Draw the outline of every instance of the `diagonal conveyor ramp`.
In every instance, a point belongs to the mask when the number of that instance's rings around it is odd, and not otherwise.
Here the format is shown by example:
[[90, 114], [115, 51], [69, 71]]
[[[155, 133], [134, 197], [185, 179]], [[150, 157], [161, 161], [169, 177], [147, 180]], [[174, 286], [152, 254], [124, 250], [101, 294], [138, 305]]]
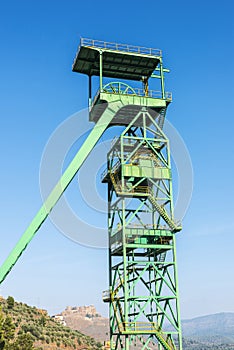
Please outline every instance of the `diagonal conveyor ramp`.
[[53, 189], [48, 197], [16, 245], [0, 268], [0, 283], [4, 281], [5, 278], [17, 261], [22, 253], [25, 249], [47, 217], [77, 173], [85, 160], [109, 125], [116, 113], [123, 105], [118, 101], [107, 107], [87, 138], [70, 164], [59, 181]]

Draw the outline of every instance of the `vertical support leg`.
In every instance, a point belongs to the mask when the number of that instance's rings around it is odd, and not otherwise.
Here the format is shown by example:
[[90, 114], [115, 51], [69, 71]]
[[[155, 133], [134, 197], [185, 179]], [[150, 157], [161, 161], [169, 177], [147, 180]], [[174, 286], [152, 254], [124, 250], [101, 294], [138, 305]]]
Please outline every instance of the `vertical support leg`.
[[89, 103], [89, 108], [90, 110], [92, 99], [92, 77], [90, 74], [89, 79], [89, 98], [88, 105]]
[[180, 311], [179, 294], [178, 280], [177, 263], [176, 247], [176, 243], [175, 236], [173, 236], [174, 257], [174, 268], [176, 287], [177, 294], [176, 303], [177, 313], [178, 327], [179, 331], [178, 335], [179, 349], [182, 350], [182, 343], [181, 318]]
[[164, 73], [163, 68], [162, 57], [160, 60], [160, 70], [161, 84], [162, 98], [165, 99], [165, 88], [164, 77]]
[[103, 69], [103, 54], [101, 50], [99, 53], [99, 57], [100, 63], [99, 61], [100, 67], [100, 92], [102, 92], [103, 88], [103, 71], [102, 73]]

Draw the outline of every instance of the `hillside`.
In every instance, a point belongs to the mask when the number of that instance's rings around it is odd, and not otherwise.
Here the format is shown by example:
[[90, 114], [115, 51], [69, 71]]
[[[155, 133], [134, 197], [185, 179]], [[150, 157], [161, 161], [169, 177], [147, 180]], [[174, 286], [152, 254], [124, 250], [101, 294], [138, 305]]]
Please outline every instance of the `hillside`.
[[186, 338], [184, 338], [183, 341], [183, 350], [234, 350], [234, 344], [229, 344], [225, 343], [221, 344], [215, 344], [212, 342], [206, 342], [198, 341]]
[[[218, 314], [210, 315], [182, 321], [184, 350], [234, 350], [234, 313], [222, 313]], [[108, 319], [103, 317], [98, 313], [93, 305], [90, 306], [68, 307], [60, 314], [56, 316], [60, 322], [62, 322], [73, 329], [78, 330], [83, 333], [89, 335], [102, 342], [108, 337]]]
[[13, 350], [29, 350], [33, 349], [42, 350], [65, 350], [97, 350], [102, 348], [102, 345], [90, 337], [63, 325], [62, 325], [48, 315], [46, 311], [31, 307], [25, 304], [16, 302], [12, 297], [8, 297], [7, 301], [1, 297], [0, 302], [1, 307], [0, 316], [0, 349]]
[[234, 344], [234, 313], [219, 313], [217, 314], [209, 315], [187, 320], [183, 320], [182, 323], [183, 329], [183, 333], [184, 337], [188, 337], [196, 340], [200, 340], [210, 342], [217, 344], [225, 343]]
[[[45, 310], [38, 309], [19, 302], [15, 302], [11, 296], [6, 300], [0, 297], [0, 349], [9, 350], [75, 350], [98, 350], [102, 349], [102, 341], [108, 338], [108, 319], [101, 316], [96, 310], [94, 306], [67, 307], [62, 313], [51, 318]], [[184, 341], [183, 350], [234, 350], [234, 313], [219, 313], [221, 314], [210, 315], [182, 321]]]

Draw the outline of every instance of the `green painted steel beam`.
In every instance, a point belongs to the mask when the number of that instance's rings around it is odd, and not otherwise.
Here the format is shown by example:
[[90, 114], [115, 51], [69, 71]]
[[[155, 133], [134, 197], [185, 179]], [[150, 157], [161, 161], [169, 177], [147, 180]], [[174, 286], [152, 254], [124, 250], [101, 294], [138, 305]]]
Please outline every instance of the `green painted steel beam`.
[[[113, 146], [108, 154], [108, 181], [109, 215], [112, 219], [109, 227], [110, 259], [110, 290], [113, 297], [109, 298], [111, 319], [110, 326], [110, 337], [111, 341], [117, 340], [115, 350], [120, 350], [120, 337], [125, 345], [121, 349], [130, 350], [134, 346], [134, 342], [144, 335], [144, 340], [137, 344], [141, 350], [150, 349], [144, 345], [147, 341], [152, 343], [162, 350], [182, 350], [179, 306], [178, 281], [177, 282], [174, 232], [181, 229], [174, 220], [173, 207], [172, 178], [170, 160], [170, 146], [167, 138], [145, 107], [131, 117], [132, 119]], [[171, 325], [171, 331], [166, 330], [166, 323]], [[133, 198], [131, 205], [127, 203], [129, 196]], [[157, 326], [152, 328], [153, 323]]]
[[117, 102], [116, 104], [112, 104], [111, 107], [107, 108], [93, 129], [64, 173], [61, 178], [53, 189], [32, 221], [1, 267], [0, 268], [0, 283], [3, 282], [7, 275], [18, 260], [20, 256], [34, 236], [62, 195], [74, 177], [77, 173], [79, 169], [102, 135], [109, 125], [115, 114], [122, 105]]

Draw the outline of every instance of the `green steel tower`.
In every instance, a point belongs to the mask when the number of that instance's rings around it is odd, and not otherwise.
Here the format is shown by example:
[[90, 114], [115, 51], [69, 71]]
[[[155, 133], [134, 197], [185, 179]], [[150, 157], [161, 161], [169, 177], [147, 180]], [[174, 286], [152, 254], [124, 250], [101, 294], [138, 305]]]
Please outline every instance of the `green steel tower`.
[[[95, 126], [27, 229], [0, 269], [0, 283], [3, 281], [62, 195], [106, 129], [112, 126], [121, 126], [121, 133], [113, 141], [107, 156], [107, 168], [102, 177], [102, 182], [108, 184], [108, 226], [109, 248], [109, 289], [103, 293], [103, 301], [109, 303], [110, 325], [109, 349], [174, 350], [182, 350], [182, 338], [181, 331], [176, 254], [175, 233], [181, 230], [181, 224], [174, 219], [170, 150], [169, 140], [163, 131], [163, 126], [167, 108], [172, 100], [171, 93], [165, 92], [164, 73], [169, 71], [163, 67], [162, 50], [134, 46], [110, 43], [82, 38], [73, 66], [73, 71], [89, 75], [89, 119]], [[159, 91], [149, 90], [149, 81], [153, 77], [159, 84]], [[99, 77], [99, 88], [97, 93], [93, 95], [94, 76]]]
[[[102, 182], [108, 183], [108, 223], [109, 245], [109, 289], [103, 293], [103, 300], [109, 303], [110, 323], [110, 349], [167, 349], [182, 349], [176, 258], [175, 233], [181, 230], [181, 224], [175, 221], [173, 214], [173, 199], [169, 140], [162, 130], [167, 107], [171, 101], [171, 94], [166, 92], [164, 86], [164, 72], [169, 70], [163, 68], [162, 54], [160, 50], [88, 40], [83, 40], [72, 70], [87, 74], [90, 78], [90, 121], [98, 122], [105, 111], [118, 103], [117, 110], [110, 124], [121, 126], [123, 131], [119, 137], [114, 139], [107, 157], [107, 168], [102, 177]], [[92, 100], [91, 75], [98, 75], [100, 80], [98, 92]], [[152, 77], [160, 80], [160, 91], [149, 90], [149, 80]], [[137, 81], [144, 85], [142, 89], [133, 86]], [[103, 77], [115, 79], [109, 82], [103, 84]], [[132, 81], [131, 86], [125, 81]]]

